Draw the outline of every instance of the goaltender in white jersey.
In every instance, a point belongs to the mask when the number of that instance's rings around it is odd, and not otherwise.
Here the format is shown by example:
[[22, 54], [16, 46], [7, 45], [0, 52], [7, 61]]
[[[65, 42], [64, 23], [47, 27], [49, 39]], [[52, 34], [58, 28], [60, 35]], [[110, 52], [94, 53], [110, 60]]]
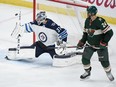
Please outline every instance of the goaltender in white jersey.
[[59, 40], [58, 36], [59, 34], [55, 31], [53, 29], [47, 28], [43, 26], [39, 26], [34, 24], [27, 23], [29, 24], [25, 24], [24, 29], [26, 30], [23, 32], [35, 32], [37, 40], [42, 42], [43, 44], [47, 46], [51, 45], [55, 45], [53, 44]]
[[34, 47], [35, 49], [35, 57], [39, 57], [41, 54], [46, 52], [50, 54], [53, 59], [54, 54], [55, 56], [56, 54], [55, 49], [48, 49], [50, 48], [54, 48], [55, 46], [55, 42], [57, 42], [57, 46], [58, 45], [63, 48], [67, 47], [66, 46], [67, 38], [68, 35], [66, 29], [62, 28], [58, 25], [52, 20], [48, 18], [47, 17], [45, 11], [42, 11], [38, 13], [36, 19], [32, 22], [31, 22], [24, 24], [20, 30], [24, 32], [29, 32], [27, 33], [35, 32], [37, 39], [38, 40], [29, 47]]

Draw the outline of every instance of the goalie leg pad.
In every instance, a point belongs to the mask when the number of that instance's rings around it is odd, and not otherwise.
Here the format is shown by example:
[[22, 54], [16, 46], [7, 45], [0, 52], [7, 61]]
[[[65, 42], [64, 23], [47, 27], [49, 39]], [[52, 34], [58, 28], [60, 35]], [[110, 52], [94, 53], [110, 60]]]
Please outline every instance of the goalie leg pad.
[[16, 49], [12, 48], [14, 49], [10, 48], [9, 47], [7, 59], [10, 60], [15, 60], [16, 59], [16, 55], [17, 53]]
[[66, 58], [62, 58], [57, 56], [54, 56], [53, 61], [53, 66], [57, 67], [61, 67], [68, 66], [75, 64], [78, 62], [78, 57], [77, 56], [73, 56], [71, 57], [67, 56]]
[[23, 49], [25, 48], [19, 50], [19, 55], [16, 48], [9, 48], [8, 53], [7, 59], [9, 60], [13, 60], [24, 59], [31, 58], [35, 58], [35, 49], [33, 48], [27, 48]]

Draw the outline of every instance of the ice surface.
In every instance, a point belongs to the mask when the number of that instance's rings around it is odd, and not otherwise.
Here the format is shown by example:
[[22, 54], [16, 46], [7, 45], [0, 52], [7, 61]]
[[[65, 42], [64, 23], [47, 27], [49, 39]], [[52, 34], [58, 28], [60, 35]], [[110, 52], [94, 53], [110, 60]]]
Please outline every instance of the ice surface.
[[[32, 9], [25, 8], [13, 6], [8, 5], [0, 4], [0, 12], [1, 10], [0, 17], [0, 87], [116, 87], [116, 81], [112, 82], [109, 81], [103, 69], [98, 61], [96, 53], [93, 55], [92, 62], [92, 74], [90, 79], [89, 80], [81, 81], [79, 77], [84, 72], [83, 67], [80, 60], [81, 60], [81, 56], [76, 56], [79, 58], [78, 62], [79, 60], [78, 64], [72, 66], [59, 68], [57, 67], [53, 67], [52, 64], [52, 60], [50, 56], [46, 53], [41, 55], [39, 58], [35, 59], [31, 59], [16, 61], [11, 61], [4, 59], [4, 58], [7, 53], [7, 49], [10, 47], [15, 47], [17, 44], [17, 40], [11, 37], [10, 35], [14, 27], [17, 20], [17, 18], [14, 14], [20, 11], [22, 12], [22, 23], [24, 23], [28, 22], [32, 20]], [[57, 15], [54, 13], [52, 13], [48, 12], [48, 17], [52, 18], [53, 19], [59, 24], [66, 28], [70, 34], [69, 43], [72, 44], [76, 45], [77, 41], [76, 40], [79, 40], [81, 36], [82, 33], [76, 20], [76, 18], [74, 18], [75, 20], [76, 26], [70, 26], [73, 25], [73, 24], [69, 22], [68, 23], [69, 19], [67, 16], [61, 15]], [[112, 72], [115, 78], [116, 76], [116, 50], [115, 52], [116, 46], [116, 30], [116, 26], [112, 25], [111, 26], [114, 32], [114, 35], [109, 44], [110, 62], [111, 62]], [[33, 37], [29, 34], [25, 34], [22, 38], [22, 40], [21, 44], [30, 44], [32, 43], [30, 38], [32, 38]], [[64, 21], [59, 20], [58, 17], [61, 17], [65, 19]], [[74, 29], [78, 26], [78, 30]], [[73, 38], [75, 38], [75, 41], [74, 40]], [[73, 41], [72, 43], [70, 42]]]

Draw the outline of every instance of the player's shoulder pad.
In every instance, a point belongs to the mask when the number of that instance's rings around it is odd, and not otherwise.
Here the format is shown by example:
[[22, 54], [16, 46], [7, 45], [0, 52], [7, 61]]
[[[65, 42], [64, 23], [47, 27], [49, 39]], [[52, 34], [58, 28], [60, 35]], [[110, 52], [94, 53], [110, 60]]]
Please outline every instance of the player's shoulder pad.
[[100, 17], [98, 17], [98, 21], [100, 22], [104, 22], [106, 20], [104, 18]]
[[88, 18], [85, 19], [85, 23], [89, 22], [90, 20], [89, 16]]
[[56, 26], [57, 24], [51, 19], [48, 18], [46, 19], [48, 23], [52, 26]]

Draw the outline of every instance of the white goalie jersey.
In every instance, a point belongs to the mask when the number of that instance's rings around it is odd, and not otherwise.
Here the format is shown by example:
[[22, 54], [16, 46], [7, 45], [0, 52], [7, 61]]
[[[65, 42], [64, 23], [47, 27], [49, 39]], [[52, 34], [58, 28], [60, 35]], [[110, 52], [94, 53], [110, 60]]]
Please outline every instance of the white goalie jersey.
[[23, 25], [24, 32], [29, 32], [27, 33], [31, 32], [35, 32], [37, 40], [42, 42], [43, 43], [47, 46], [52, 45], [56, 44], [54, 43], [58, 41], [58, 33], [55, 31], [51, 29], [45, 27], [32, 24], [28, 23], [27, 25], [26, 23], [24, 27]]
[[11, 36], [14, 36], [16, 39], [19, 34], [22, 36], [23, 33], [26, 32], [28, 33], [35, 32], [37, 40], [40, 41], [47, 46], [51, 45], [55, 45], [53, 44], [59, 40], [65, 42], [67, 42], [67, 35], [68, 37], [67, 30], [63, 28], [62, 28], [54, 22], [51, 20], [47, 18], [46, 21], [47, 19], [47, 23], [46, 24], [42, 24], [42, 23], [39, 25], [38, 25], [36, 20], [33, 22], [27, 23], [23, 25], [17, 25], [16, 23], [16, 26], [13, 32], [14, 35]]

